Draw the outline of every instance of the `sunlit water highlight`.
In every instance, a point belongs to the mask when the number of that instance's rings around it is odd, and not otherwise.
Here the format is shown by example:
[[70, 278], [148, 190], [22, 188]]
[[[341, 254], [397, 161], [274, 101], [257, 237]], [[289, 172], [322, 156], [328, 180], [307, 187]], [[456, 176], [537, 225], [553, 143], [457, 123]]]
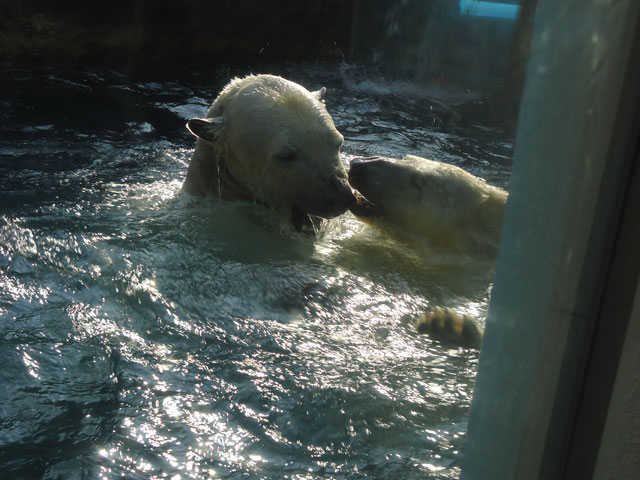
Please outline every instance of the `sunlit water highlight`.
[[[458, 478], [478, 353], [446, 346], [418, 334], [404, 317], [435, 305], [453, 306], [480, 319], [486, 312], [492, 273], [428, 267], [408, 250], [363, 227], [350, 214], [330, 223], [316, 240], [289, 231], [259, 206], [193, 198], [180, 191], [194, 142], [184, 128], [185, 119], [203, 114], [217, 91], [232, 75], [246, 72], [221, 69], [212, 75], [182, 75], [182, 80], [131, 81], [113, 72], [6, 72], [0, 81], [0, 172], [2, 188], [0, 212], [0, 470], [3, 478], [174, 478]], [[409, 84], [367, 78], [354, 69], [295, 64], [270, 69], [313, 89], [328, 86], [327, 105], [345, 138], [344, 163], [357, 155], [422, 155], [462, 166], [503, 187], [509, 176], [510, 138], [504, 131], [464, 117], [464, 107], [475, 100], [465, 95], [428, 91]]]

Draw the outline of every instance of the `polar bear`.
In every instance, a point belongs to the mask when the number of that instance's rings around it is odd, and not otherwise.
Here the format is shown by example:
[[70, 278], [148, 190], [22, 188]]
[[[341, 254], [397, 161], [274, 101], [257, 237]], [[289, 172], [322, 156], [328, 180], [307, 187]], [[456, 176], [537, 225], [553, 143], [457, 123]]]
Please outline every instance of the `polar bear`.
[[442, 253], [465, 254], [494, 257], [498, 246], [508, 192], [489, 184], [458, 167], [407, 154], [401, 161], [378, 157], [352, 160], [349, 173], [349, 182], [360, 194], [357, 203], [351, 206], [350, 210], [356, 217], [381, 229], [392, 236], [415, 246], [427, 257]]
[[330, 218], [343, 214], [356, 199], [348, 183], [346, 171], [339, 155], [343, 140], [324, 104], [325, 88], [312, 92], [295, 83], [274, 75], [249, 75], [229, 82], [214, 101], [205, 118], [195, 118], [188, 121], [187, 128], [198, 138], [183, 187], [186, 192], [202, 196], [210, 195], [229, 200], [253, 201], [271, 208], [286, 222], [292, 222], [297, 231], [313, 227], [313, 217]]

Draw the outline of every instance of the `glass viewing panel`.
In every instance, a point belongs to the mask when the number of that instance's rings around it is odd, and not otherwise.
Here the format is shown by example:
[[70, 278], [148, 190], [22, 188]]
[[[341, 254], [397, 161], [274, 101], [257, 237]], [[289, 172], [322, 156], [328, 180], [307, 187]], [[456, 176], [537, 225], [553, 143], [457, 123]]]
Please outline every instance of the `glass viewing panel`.
[[[610, 283], [619, 255], [633, 268], [634, 249], [620, 247], [633, 170], [630, 159], [638, 81], [630, 59], [637, 58], [637, 2], [631, 1], [320, 0], [312, 2], [140, 2], [128, 9], [78, 2], [63, 10], [43, 2], [16, 2], [1, 7], [0, 70], [0, 375], [0, 471], [8, 478], [258, 478], [277, 479], [364, 478], [440, 479], [557, 478], [575, 467], [576, 452], [604, 425], [617, 363], [598, 360], [610, 380], [602, 384], [587, 366], [592, 352], [622, 350], [599, 347], [600, 311], [615, 303], [610, 339], [625, 331], [630, 306], [609, 294], [635, 289]], [[583, 391], [602, 385], [604, 404], [585, 402]], [[593, 411], [601, 417], [593, 435], [577, 435]]]

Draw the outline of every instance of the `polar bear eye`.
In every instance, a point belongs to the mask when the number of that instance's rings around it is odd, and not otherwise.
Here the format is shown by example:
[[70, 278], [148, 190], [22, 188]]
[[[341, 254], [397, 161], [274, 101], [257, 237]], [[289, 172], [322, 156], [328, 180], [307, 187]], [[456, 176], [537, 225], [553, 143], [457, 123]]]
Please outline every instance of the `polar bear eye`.
[[285, 162], [290, 162], [295, 161], [298, 157], [298, 153], [296, 149], [292, 148], [288, 148], [282, 150], [275, 154], [275, 158], [280, 161]]

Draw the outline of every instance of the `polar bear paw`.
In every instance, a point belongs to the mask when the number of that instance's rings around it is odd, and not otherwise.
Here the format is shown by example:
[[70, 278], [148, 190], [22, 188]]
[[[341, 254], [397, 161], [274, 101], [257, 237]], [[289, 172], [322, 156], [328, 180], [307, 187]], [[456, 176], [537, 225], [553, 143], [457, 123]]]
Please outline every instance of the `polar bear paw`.
[[475, 319], [468, 315], [460, 314], [449, 308], [436, 307], [429, 312], [420, 314], [416, 322], [416, 327], [418, 332], [427, 334], [436, 339], [446, 342], [469, 348], [480, 349], [483, 337], [483, 332], [481, 327]]

